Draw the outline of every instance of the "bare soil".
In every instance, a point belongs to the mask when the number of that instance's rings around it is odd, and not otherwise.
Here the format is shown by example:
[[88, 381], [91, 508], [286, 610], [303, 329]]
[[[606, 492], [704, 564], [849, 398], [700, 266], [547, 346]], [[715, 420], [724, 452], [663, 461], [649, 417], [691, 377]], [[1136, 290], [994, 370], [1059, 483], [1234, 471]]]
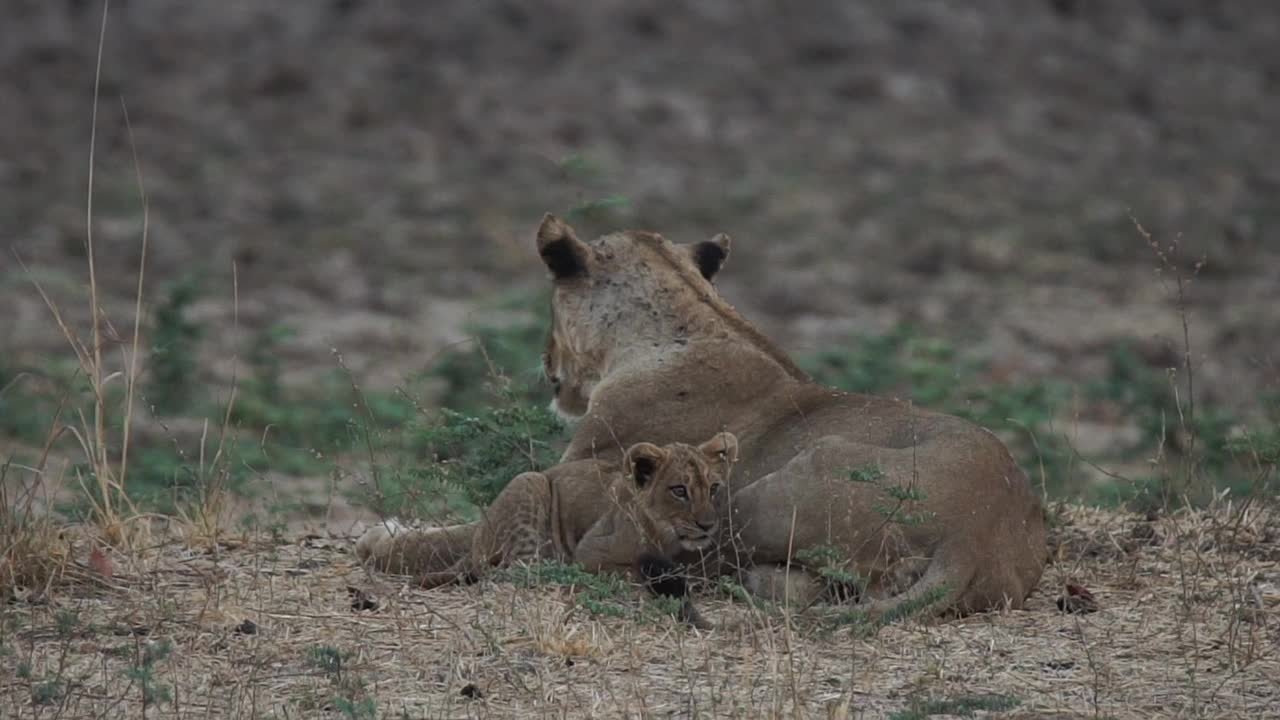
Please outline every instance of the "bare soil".
[[[993, 378], [1097, 380], [1115, 343], [1134, 343], [1154, 370], [1179, 364], [1183, 328], [1170, 278], [1135, 225], [1136, 219], [1193, 279], [1185, 294], [1200, 397], [1247, 416], [1280, 382], [1274, 339], [1280, 335], [1280, 169], [1273, 150], [1280, 121], [1280, 5], [1261, 0], [1129, 2], [746, 2], [407, 0], [293, 3], [115, 0], [105, 33], [91, 219], [105, 310], [118, 328], [130, 327], [144, 218], [131, 145], [135, 145], [149, 206], [146, 312], [184, 275], [201, 279], [199, 379], [224, 388], [256, 332], [280, 323], [297, 332], [281, 349], [286, 382], [302, 384], [335, 367], [335, 349], [366, 387], [391, 387], [464, 336], [467, 322], [494, 296], [545, 282], [531, 240], [540, 214], [620, 195], [626, 206], [576, 221], [584, 234], [641, 226], [684, 242], [728, 231], [735, 243], [719, 287], [734, 304], [793, 353], [820, 349], [906, 321], [989, 359]], [[4, 605], [0, 717], [138, 717], [144, 710], [136, 665], [153, 643], [173, 643], [153, 679], [174, 692], [149, 712], [158, 717], [338, 717], [334, 696], [360, 686], [381, 715], [418, 717], [883, 716], [918, 702], [996, 694], [1021, 701], [1003, 717], [1280, 717], [1280, 548], [1274, 515], [1233, 507], [1148, 519], [1067, 507], [1050, 568], [1027, 609], [942, 623], [905, 621], [866, 639], [708, 596], [699, 601], [720, 629], [702, 635], [668, 623], [590, 617], [568, 591], [493, 585], [426, 593], [360, 571], [349, 555], [348, 529], [358, 514], [330, 478], [273, 478], [283, 494], [326, 498], [312, 539], [161, 542], [117, 558], [107, 580], [86, 571], [87, 545], [71, 547], [68, 583]], [[8, 0], [0, 19], [0, 357], [34, 373], [71, 356], [17, 256], [80, 328], [86, 324], [86, 189], [100, 5], [79, 0]], [[1101, 607], [1094, 615], [1061, 614], [1055, 603], [1068, 581], [1091, 590]], [[1118, 420], [1101, 414], [1081, 423], [1102, 446], [1123, 433]], [[339, 674], [310, 662], [318, 645], [349, 653]], [[54, 704], [33, 706], [38, 681], [63, 682]], [[348, 585], [372, 594], [379, 608], [353, 612]]]
[[[347, 717], [338, 697], [377, 711], [379, 717], [882, 717], [928, 703], [994, 697], [1017, 707], [983, 716], [1011, 718], [1280, 718], [1280, 519], [1270, 512], [1223, 506], [1210, 512], [1177, 514], [1152, 522], [1143, 517], [1075, 507], [1062, 507], [1052, 541], [1053, 561], [1025, 610], [982, 614], [947, 622], [906, 619], [870, 637], [824, 626], [816, 610], [795, 614], [754, 609], [710, 594], [697, 601], [717, 629], [697, 632], [653, 615], [622, 619], [592, 615], [572, 589], [487, 582], [472, 587], [421, 591], [386, 576], [369, 577], [352, 561], [349, 538], [316, 536], [274, 542], [259, 538], [228, 538], [219, 544], [171, 540], [135, 557], [118, 556], [110, 579], [71, 564], [51, 599], [10, 605], [0, 684], [0, 705], [17, 717], [141, 717], [144, 707], [135, 669], [149, 648], [168, 645], [173, 652], [152, 664], [152, 682], [173, 691], [151, 709], [162, 717]], [[1092, 592], [1097, 612], [1064, 614], [1057, 604], [1068, 582]], [[33, 687], [56, 679], [63, 691], [46, 706], [32, 705]], [[637, 591], [619, 602], [638, 612], [642, 602]], [[28, 679], [11, 671], [19, 661], [32, 668]], [[340, 668], [325, 664], [320, 658], [342, 657]]]

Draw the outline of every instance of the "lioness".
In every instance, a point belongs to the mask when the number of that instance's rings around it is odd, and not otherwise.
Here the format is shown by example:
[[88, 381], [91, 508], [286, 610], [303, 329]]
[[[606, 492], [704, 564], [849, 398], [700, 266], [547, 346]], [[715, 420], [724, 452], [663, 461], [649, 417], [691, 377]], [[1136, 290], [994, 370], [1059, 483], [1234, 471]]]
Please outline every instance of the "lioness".
[[642, 438], [657, 442], [684, 441], [727, 429], [739, 438], [743, 451], [731, 479], [726, 529], [730, 536], [722, 548], [729, 569], [750, 573], [750, 567], [785, 564], [804, 567], [805, 549], [828, 547], [865, 580], [864, 599], [873, 614], [912, 600], [961, 613], [1007, 606], [1019, 608], [1040, 578], [1046, 557], [1046, 539], [1041, 504], [1002, 442], [988, 431], [959, 418], [921, 410], [899, 400], [847, 393], [817, 384], [719, 296], [711, 281], [727, 259], [731, 242], [726, 235], [688, 245], [676, 245], [651, 232], [621, 232], [584, 243], [566, 223], [548, 213], [537, 232], [537, 249], [553, 278], [552, 323], [544, 357], [557, 411], [582, 418], [561, 461], [616, 456], [626, 444]]
[[[736, 460], [738, 444], [733, 434], [719, 433], [696, 447], [674, 442], [661, 447], [645, 442], [634, 444], [626, 453], [622, 464], [596, 459], [584, 459], [555, 466], [543, 472], [526, 472], [515, 477], [489, 506], [476, 526], [468, 552], [448, 569], [423, 572], [417, 578], [423, 587], [475, 581], [491, 568], [540, 558], [579, 563], [590, 572], [634, 572], [642, 556], [664, 557], [709, 551], [719, 538], [720, 511], [716, 508], [729, 466]], [[430, 542], [399, 540], [414, 534], [394, 535], [380, 524], [362, 537], [355, 548], [358, 558], [385, 567], [387, 559], [400, 555], [392, 564], [404, 567], [426, 567], [431, 560], [402, 556], [437, 550]]]
[[[795, 583], [775, 583], [780, 564], [804, 571], [811, 551], [822, 547], [865, 581], [858, 589], [870, 613], [880, 613], [910, 600], [927, 601], [930, 609], [964, 612], [1021, 605], [1040, 578], [1046, 557], [1046, 536], [1040, 502], [1003, 444], [991, 432], [959, 418], [921, 410], [896, 399], [851, 394], [817, 384], [719, 296], [711, 282], [729, 255], [730, 241], [726, 235], [687, 245], [673, 244], [655, 233], [628, 231], [582, 242], [568, 225], [548, 213], [537, 232], [537, 251], [553, 277], [552, 323], [543, 360], [558, 412], [581, 418], [561, 462], [619, 458], [632, 442], [695, 442], [723, 429], [735, 433], [743, 449], [728, 486], [721, 565], [712, 571], [737, 572], [749, 588], [788, 587]], [[456, 526], [417, 538], [446, 564], [457, 559], [457, 538], [469, 537], [475, 526]]]

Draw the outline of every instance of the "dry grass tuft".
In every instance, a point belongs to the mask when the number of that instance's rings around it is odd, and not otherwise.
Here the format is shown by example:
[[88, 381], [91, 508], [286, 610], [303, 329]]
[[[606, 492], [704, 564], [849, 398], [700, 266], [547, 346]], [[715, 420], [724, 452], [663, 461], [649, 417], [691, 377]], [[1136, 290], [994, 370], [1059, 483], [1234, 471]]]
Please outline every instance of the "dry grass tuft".
[[[720, 596], [699, 597], [699, 606], [720, 629], [700, 633], [650, 613], [630, 619], [592, 616], [567, 588], [490, 584], [424, 592], [392, 578], [368, 575], [351, 557], [349, 539], [311, 537], [280, 544], [260, 540], [195, 547], [176, 539], [139, 552], [109, 583], [65, 585], [42, 604], [19, 603], [6, 607], [0, 675], [0, 703], [22, 717], [36, 714], [55, 688], [62, 717], [141, 716], [146, 683], [159, 715], [178, 717], [429, 717], [553, 715], [559, 717], [875, 717], [990, 708], [991, 717], [1280, 717], [1280, 514], [1273, 507], [1221, 505], [1211, 510], [1171, 513], [1159, 518], [1074, 506], [1061, 507], [1053, 539], [1053, 561], [1026, 610], [979, 615], [947, 622], [909, 621], [888, 626], [871, 638], [806, 619], [762, 612]], [[1092, 591], [1100, 608], [1092, 614], [1063, 614], [1055, 602], [1068, 581]], [[375, 610], [353, 608], [351, 585], [377, 600]], [[161, 645], [173, 651], [146, 666], [147, 649]], [[640, 606], [640, 593], [619, 602]]]

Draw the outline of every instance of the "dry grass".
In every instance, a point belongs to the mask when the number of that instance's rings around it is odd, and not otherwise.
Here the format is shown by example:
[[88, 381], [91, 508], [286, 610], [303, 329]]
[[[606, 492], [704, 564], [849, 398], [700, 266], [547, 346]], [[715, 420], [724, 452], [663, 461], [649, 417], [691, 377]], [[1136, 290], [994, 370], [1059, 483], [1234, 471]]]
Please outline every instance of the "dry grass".
[[[410, 590], [394, 578], [370, 577], [352, 561], [349, 539], [306, 538], [280, 545], [248, 539], [194, 548], [172, 541], [115, 564], [129, 567], [105, 582], [75, 584], [37, 604], [22, 601], [5, 606], [0, 708], [12, 717], [139, 717], [144, 709], [140, 666], [147, 648], [171, 644], [174, 652], [154, 663], [149, 680], [155, 717], [373, 717], [491, 717], [544, 716], [569, 717], [881, 717], [932, 700], [992, 695], [1020, 701], [1006, 716], [1205, 717], [1280, 717], [1280, 515], [1272, 509], [1191, 511], [1154, 520], [1107, 511], [1068, 506], [1054, 540], [1054, 561], [1026, 610], [982, 615], [941, 623], [907, 621], [864, 639], [801, 615], [788, 628], [782, 619], [715, 596], [698, 602], [720, 629], [700, 634], [669, 621], [593, 617], [575, 603], [572, 591], [553, 587], [520, 588], [500, 583], [433, 591]], [[1055, 603], [1064, 581], [1082, 584], [1096, 595], [1101, 610], [1089, 615], [1062, 614]], [[375, 598], [377, 609], [353, 610], [351, 586]]]

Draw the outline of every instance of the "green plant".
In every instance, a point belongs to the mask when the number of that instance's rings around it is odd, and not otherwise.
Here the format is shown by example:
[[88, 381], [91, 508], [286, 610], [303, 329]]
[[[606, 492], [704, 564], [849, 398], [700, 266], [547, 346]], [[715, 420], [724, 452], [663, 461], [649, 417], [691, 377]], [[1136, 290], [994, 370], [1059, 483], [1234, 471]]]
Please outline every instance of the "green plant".
[[795, 559], [830, 583], [852, 589], [855, 596], [866, 588], [866, 579], [850, 567], [847, 559], [839, 549], [829, 545], [819, 545], [800, 549], [794, 553]]
[[378, 716], [376, 703], [373, 698], [367, 697], [356, 699], [348, 697], [335, 697], [333, 701], [334, 707], [345, 717], [355, 720], [375, 720]]
[[577, 564], [567, 564], [555, 561], [544, 560], [536, 563], [519, 563], [496, 572], [494, 578], [525, 587], [559, 586], [575, 589], [574, 602], [592, 615], [625, 618], [681, 616], [683, 600], [673, 597], [646, 596], [646, 601], [638, 608], [627, 600], [631, 595], [631, 586], [624, 578], [612, 573], [590, 573]]
[[190, 307], [198, 297], [199, 290], [195, 278], [189, 276], [174, 283], [168, 288], [163, 301], [156, 310], [152, 338], [148, 399], [157, 412], [168, 414], [186, 409], [192, 399], [197, 362], [197, 344], [201, 335], [201, 328], [189, 319], [188, 314]]
[[306, 664], [327, 676], [338, 694], [331, 698], [332, 706], [345, 716], [354, 720], [374, 720], [377, 716], [376, 702], [367, 695], [364, 681], [346, 670], [350, 653], [329, 645], [318, 645], [308, 648], [305, 660]]
[[868, 637], [873, 635], [881, 628], [891, 623], [917, 616], [931, 609], [949, 595], [950, 589], [943, 584], [931, 588], [926, 592], [918, 597], [906, 599], [876, 615], [869, 614], [865, 608], [857, 606], [842, 608], [822, 616], [825, 625], [829, 628], [849, 627], [857, 636]]
[[884, 477], [884, 473], [877, 463], [872, 462], [849, 470], [849, 479], [856, 482], [873, 483]]
[[1178, 459], [1178, 463], [1160, 462], [1155, 475], [1128, 480], [1111, 477], [1092, 492], [1094, 501], [1105, 504], [1122, 503], [1134, 508], [1176, 506], [1187, 500], [1197, 505], [1211, 500], [1215, 491], [1226, 488], [1245, 495], [1267, 484], [1280, 456], [1280, 423], [1273, 417], [1261, 428], [1247, 428], [1236, 417], [1199, 399], [1193, 406], [1178, 394], [1174, 369], [1164, 372], [1151, 368], [1127, 344], [1119, 344], [1109, 350], [1107, 375], [1087, 387], [1088, 396], [1119, 406], [1127, 419], [1140, 431], [1138, 443], [1123, 449], [1127, 457]]
[[402, 395], [391, 392], [362, 392], [361, 400], [353, 401], [350, 379], [342, 371], [335, 371], [312, 385], [296, 388], [282, 388], [277, 377], [253, 378], [246, 380], [230, 413], [232, 426], [253, 430], [275, 469], [302, 474], [314, 472], [324, 465], [315, 461], [317, 455], [324, 457], [348, 450], [362, 442], [366, 432], [375, 434], [400, 428], [416, 414], [415, 405]]
[[462, 413], [477, 413], [496, 399], [531, 404], [545, 404], [547, 391], [539, 382], [543, 344], [550, 321], [550, 298], [544, 291], [532, 295], [522, 292], [512, 294], [498, 300], [491, 309], [503, 318], [501, 322], [492, 319], [471, 324], [465, 329], [473, 341], [444, 355], [428, 369], [427, 375], [444, 381], [445, 387], [440, 400], [440, 406]]
[[[985, 365], [977, 359], [960, 354], [945, 340], [919, 337], [910, 325], [901, 325], [884, 334], [860, 336], [845, 346], [826, 350], [798, 358], [798, 363], [818, 381], [853, 392], [904, 395], [922, 406], [964, 417], [993, 430], [1004, 431], [1018, 439], [1012, 446], [1024, 467], [1044, 467], [1050, 489], [1060, 492], [1081, 479], [1072, 474], [1071, 454], [1063, 436], [1052, 427], [1055, 411], [1069, 395], [1064, 385], [1044, 382], [992, 383], [979, 379]], [[856, 481], [870, 481], [874, 472], [855, 472], [849, 478]]]
[[317, 645], [307, 649], [306, 661], [309, 666], [329, 675], [341, 678], [344, 662], [349, 655], [335, 647], [324, 645]]
[[31, 686], [31, 699], [33, 704], [38, 705], [50, 705], [56, 703], [61, 700], [65, 693], [64, 683], [57, 680], [47, 680]]
[[468, 414], [445, 409], [436, 423], [411, 424], [406, 430], [409, 436], [405, 443], [419, 460], [378, 469], [379, 483], [373, 501], [387, 514], [434, 515], [444, 512], [474, 518], [479, 508], [491, 502], [513, 477], [523, 472], [544, 469], [557, 462], [564, 424], [545, 407], [522, 402], [514, 391], [505, 386], [500, 391], [501, 404]]
[[519, 563], [496, 573], [495, 577], [523, 587], [562, 586], [576, 588], [575, 602], [593, 615], [616, 617], [626, 617], [629, 613], [624, 603], [629, 587], [623, 579], [611, 573], [590, 574], [577, 564], [566, 564], [554, 561], [543, 561], [529, 564]]
[[157, 683], [155, 675], [155, 666], [169, 657], [172, 651], [172, 643], [165, 639], [156, 642], [143, 644], [135, 650], [134, 664], [125, 670], [125, 676], [138, 685], [142, 700], [144, 717], [148, 705], [170, 701], [172, 696], [170, 687]]
[[55, 623], [55, 631], [58, 636], [62, 638], [68, 638], [74, 635], [80, 626], [80, 619], [78, 614], [75, 610], [67, 609], [61, 609], [56, 612], [54, 617]]
[[32, 444], [43, 442], [48, 432], [57, 407], [51, 397], [52, 391], [48, 378], [10, 364], [4, 356], [0, 356], [0, 435], [13, 437]]
[[252, 373], [251, 382], [255, 384], [254, 390], [267, 401], [278, 401], [282, 399], [282, 377], [283, 365], [281, 349], [284, 342], [297, 334], [291, 327], [277, 322], [265, 328], [255, 336], [248, 353], [247, 360]]

